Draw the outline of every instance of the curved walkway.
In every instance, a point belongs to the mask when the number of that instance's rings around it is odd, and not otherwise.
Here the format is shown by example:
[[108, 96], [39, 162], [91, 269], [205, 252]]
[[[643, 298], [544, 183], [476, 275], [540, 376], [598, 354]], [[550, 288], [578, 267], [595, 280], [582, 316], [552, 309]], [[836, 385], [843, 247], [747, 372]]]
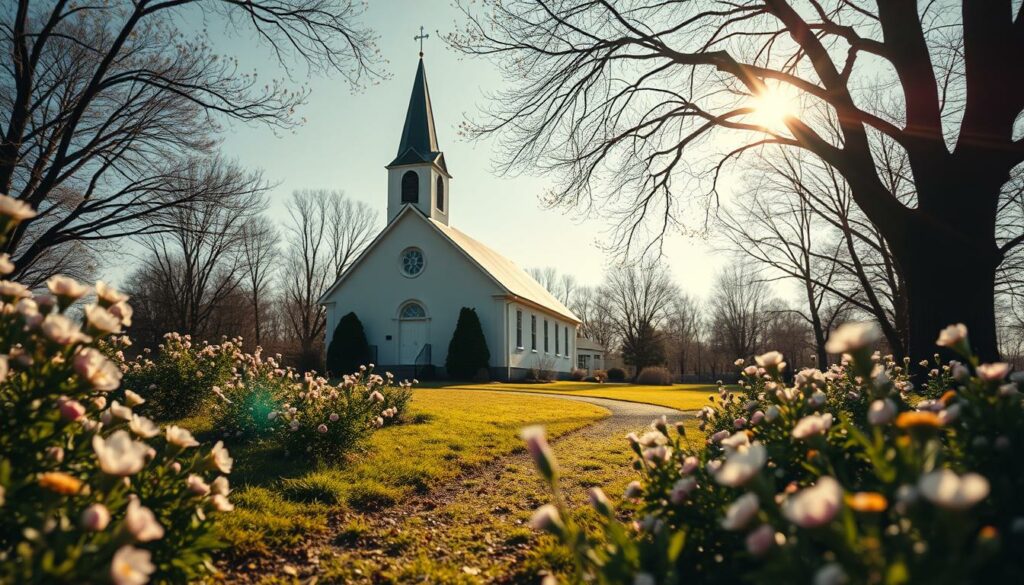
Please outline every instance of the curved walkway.
[[518, 394], [550, 398], [571, 400], [588, 403], [602, 407], [610, 411], [612, 417], [617, 419], [636, 418], [646, 418], [645, 424], [649, 423], [654, 419], [663, 415], [670, 417], [693, 417], [697, 411], [682, 411], [667, 407], [631, 401], [569, 394], [511, 390], [503, 389], [481, 389], [480, 392], [490, 392], [506, 394]]

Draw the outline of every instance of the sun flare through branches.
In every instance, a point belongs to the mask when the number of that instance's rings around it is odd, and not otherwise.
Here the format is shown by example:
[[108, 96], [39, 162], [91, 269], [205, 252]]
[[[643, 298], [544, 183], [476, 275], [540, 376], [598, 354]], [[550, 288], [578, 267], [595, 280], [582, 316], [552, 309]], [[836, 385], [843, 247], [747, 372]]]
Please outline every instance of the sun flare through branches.
[[800, 113], [800, 105], [797, 94], [787, 86], [765, 86], [762, 92], [751, 99], [751, 107], [754, 109], [749, 121], [772, 133], [778, 133], [787, 131], [786, 121], [791, 118], [798, 118]]

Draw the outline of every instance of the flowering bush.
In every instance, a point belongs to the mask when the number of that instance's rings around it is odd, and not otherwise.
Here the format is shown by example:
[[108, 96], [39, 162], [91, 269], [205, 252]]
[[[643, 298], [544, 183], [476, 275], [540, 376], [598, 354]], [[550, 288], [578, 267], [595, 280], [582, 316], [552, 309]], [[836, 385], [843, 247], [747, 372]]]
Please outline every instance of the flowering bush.
[[214, 394], [214, 389], [221, 388], [232, 378], [235, 362], [241, 352], [239, 340], [225, 340], [218, 346], [207, 342], [193, 343], [191, 336], [168, 332], [154, 354], [147, 349], [138, 357], [124, 364], [124, 386], [135, 391], [147, 399], [147, 413], [160, 420], [174, 420], [197, 414], [202, 411]]
[[344, 376], [339, 384], [332, 386], [323, 378], [308, 374], [283, 397], [280, 409], [270, 412], [267, 418], [277, 423], [276, 433], [287, 452], [321, 462], [335, 458], [352, 449], [376, 429], [397, 422], [405, 411], [411, 396], [412, 383], [403, 381], [396, 385], [390, 372], [383, 376], [374, 373], [372, 363], [369, 368], [361, 366], [359, 373]]
[[396, 385], [390, 372], [383, 377], [372, 372], [374, 367], [361, 367], [359, 372], [343, 377], [336, 387], [314, 373], [300, 374], [292, 368], [281, 366], [280, 356], [264, 357], [260, 347], [250, 354], [243, 351], [241, 338], [223, 339], [219, 344], [193, 343], [189, 336], [168, 333], [155, 358], [145, 354], [123, 365], [126, 379], [146, 389], [144, 396], [159, 405], [153, 414], [160, 416], [191, 414], [202, 408], [212, 414], [214, 426], [229, 441], [265, 439], [277, 442], [290, 453], [320, 461], [341, 456], [380, 426], [398, 421], [411, 397], [411, 383], [403, 382]]
[[223, 432], [226, 440], [265, 439], [279, 443], [288, 453], [319, 461], [337, 458], [355, 447], [375, 429], [399, 421], [411, 398], [411, 382], [395, 383], [390, 372], [383, 377], [373, 372], [373, 365], [361, 367], [358, 373], [344, 376], [336, 386], [314, 373], [300, 374], [290, 367], [281, 367], [279, 356], [263, 358], [260, 347], [251, 355], [242, 351], [239, 338], [204, 348], [219, 363], [219, 353], [227, 356], [230, 375], [221, 385], [212, 387], [209, 406], [214, 418], [214, 427]]
[[819, 584], [1020, 582], [1024, 569], [1024, 498], [1024, 463], [1019, 454], [1024, 441], [1020, 374], [1010, 377], [1007, 364], [982, 364], [971, 354], [962, 324], [944, 330], [937, 343], [962, 355], [965, 360], [936, 367], [920, 390], [908, 379], [908, 364], [872, 353], [875, 331], [860, 323], [841, 327], [829, 341], [828, 352], [844, 354], [842, 363], [824, 371], [798, 371], [791, 386], [782, 382], [786, 363], [779, 352], [768, 352], [744, 368], [739, 391], [722, 390], [714, 405], [700, 411], [700, 426], [711, 434], [699, 449], [689, 448], [681, 422], [672, 429], [663, 417], [641, 436], [628, 436], [641, 477], [626, 489], [626, 506], [640, 520], [624, 524], [617, 520], [609, 500], [596, 488], [590, 498], [601, 519], [603, 538], [595, 540], [568, 517], [558, 489], [557, 467], [540, 432], [526, 431], [527, 445], [553, 490], [556, 503], [539, 509], [533, 526], [555, 533], [572, 552], [579, 578], [601, 583], [655, 583], [808, 582]]
[[[218, 515], [233, 508], [227, 498], [232, 460], [221, 443], [205, 451], [187, 430], [174, 426], [163, 428], [132, 410], [145, 400], [129, 390], [115, 398], [123, 372], [96, 347], [130, 323], [131, 311], [125, 296], [101, 282], [95, 286], [96, 302], [85, 307], [83, 323], [68, 317], [67, 309], [90, 290], [69, 278], [57, 276], [47, 282], [51, 294], [35, 295], [18, 282], [0, 281], [0, 403], [5, 421], [0, 426], [0, 583], [91, 583], [140, 584], [152, 579], [163, 582], [186, 582], [211, 573], [210, 551], [219, 545], [211, 530]], [[17, 221], [33, 214], [30, 208], [17, 201], [0, 195], [0, 234], [7, 234]], [[0, 273], [9, 274], [13, 268], [6, 254], [0, 257]]]

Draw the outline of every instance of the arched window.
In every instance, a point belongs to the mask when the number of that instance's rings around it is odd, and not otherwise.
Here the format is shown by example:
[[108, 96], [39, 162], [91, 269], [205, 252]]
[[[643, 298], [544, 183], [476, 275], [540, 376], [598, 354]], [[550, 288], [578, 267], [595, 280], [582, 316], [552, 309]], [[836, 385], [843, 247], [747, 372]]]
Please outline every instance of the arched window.
[[439, 176], [436, 181], [437, 199], [436, 197], [437, 205], [437, 209], [443, 213], [445, 209], [445, 200], [444, 183], [443, 178]]
[[419, 197], [419, 175], [414, 171], [410, 170], [405, 173], [402, 178], [401, 189], [401, 199], [402, 203], [418, 203]]
[[426, 312], [422, 305], [415, 301], [411, 301], [404, 305], [400, 310], [399, 317], [402, 320], [422, 319], [426, 318]]

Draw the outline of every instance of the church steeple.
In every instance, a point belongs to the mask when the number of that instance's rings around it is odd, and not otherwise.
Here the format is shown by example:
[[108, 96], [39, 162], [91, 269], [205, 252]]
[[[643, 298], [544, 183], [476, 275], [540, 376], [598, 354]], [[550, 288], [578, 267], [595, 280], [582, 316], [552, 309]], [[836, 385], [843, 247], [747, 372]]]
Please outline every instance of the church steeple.
[[438, 145], [431, 100], [421, 52], [397, 154], [393, 161], [386, 167], [389, 171], [389, 195], [388, 214], [389, 220], [397, 215], [406, 204], [413, 204], [430, 217], [448, 224], [448, 182], [450, 177], [443, 154]]

